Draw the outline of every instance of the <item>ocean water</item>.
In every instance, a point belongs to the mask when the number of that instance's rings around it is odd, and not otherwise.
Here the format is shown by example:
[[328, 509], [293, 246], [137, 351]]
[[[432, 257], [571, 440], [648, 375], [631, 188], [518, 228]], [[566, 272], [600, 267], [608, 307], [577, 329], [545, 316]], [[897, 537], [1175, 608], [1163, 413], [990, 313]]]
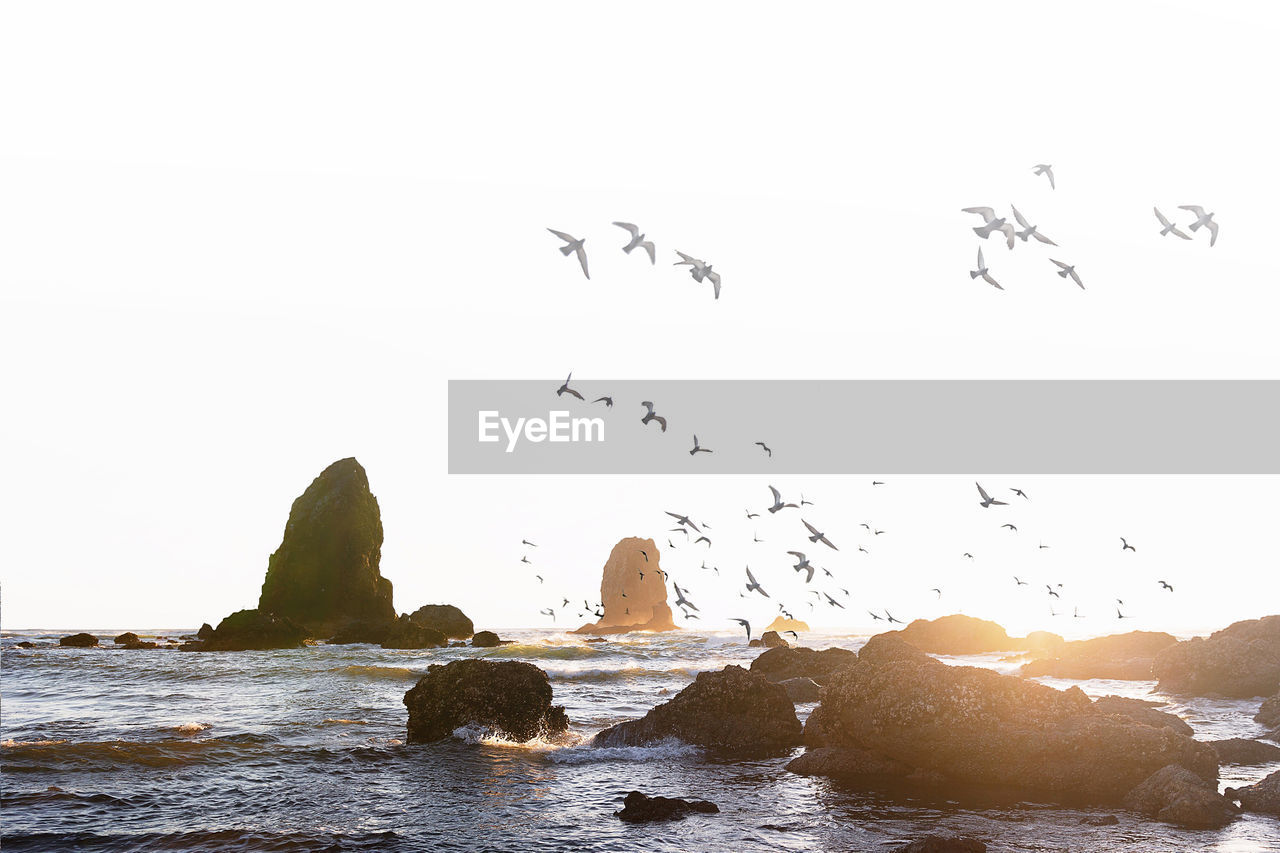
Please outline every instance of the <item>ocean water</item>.
[[[367, 646], [321, 646], [302, 650], [232, 653], [60, 649], [53, 633], [5, 632], [0, 678], [3, 846], [6, 851], [498, 851], [521, 850], [614, 851], [747, 851], [882, 850], [932, 832], [979, 836], [995, 851], [1213, 851], [1239, 853], [1280, 849], [1280, 820], [1248, 814], [1221, 831], [1185, 831], [1117, 810], [1082, 810], [975, 795], [962, 801], [891, 790], [872, 791], [787, 773], [787, 757], [735, 759], [674, 742], [643, 748], [595, 749], [588, 742], [594, 733], [671, 697], [700, 671], [748, 663], [759, 652], [732, 635], [683, 633], [624, 637], [601, 645], [552, 631], [504, 631], [517, 644], [501, 648], [394, 651]], [[437, 745], [406, 745], [403, 695], [430, 664], [468, 657], [527, 660], [546, 670], [573, 726], [563, 742], [515, 744], [464, 729]], [[1091, 696], [1109, 693], [1165, 701], [1205, 739], [1259, 736], [1263, 729], [1251, 720], [1258, 701], [1180, 700], [1152, 694], [1154, 683], [1044, 680], [1059, 688], [1078, 683]], [[721, 814], [693, 816], [675, 824], [627, 825], [612, 816], [625, 792], [635, 789], [651, 794], [707, 798], [719, 804]], [[1280, 766], [1223, 767], [1222, 785], [1249, 785]], [[809, 634], [805, 645], [861, 647], [863, 636]], [[1013, 666], [994, 655], [945, 660], [1009, 670]], [[1093, 828], [1083, 819], [1115, 813], [1119, 825]], [[35, 651], [15, 648], [23, 639], [41, 644]], [[803, 719], [813, 706], [797, 706]]]

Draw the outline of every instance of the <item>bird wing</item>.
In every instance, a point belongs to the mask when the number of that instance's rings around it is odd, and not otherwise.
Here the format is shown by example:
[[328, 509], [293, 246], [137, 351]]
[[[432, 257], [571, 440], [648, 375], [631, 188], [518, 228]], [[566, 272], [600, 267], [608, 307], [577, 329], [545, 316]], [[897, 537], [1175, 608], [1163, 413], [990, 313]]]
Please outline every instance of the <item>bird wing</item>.
[[1011, 209], [1016, 220], [1021, 227], [1025, 229], [1028, 229], [1032, 227], [1016, 208], [1011, 205]]
[[1036, 231], [1031, 234], [1036, 239], [1041, 242], [1048, 245], [1057, 246], [1058, 244], [1042, 234], [1038, 231]]
[[996, 218], [994, 209], [990, 207], [972, 207], [962, 209], [962, 212], [981, 215], [988, 224]]
[[1056, 265], [1063, 270], [1067, 270], [1071, 266], [1055, 259], [1049, 259]]
[[1207, 226], [1211, 233], [1210, 245], [1211, 247], [1216, 243], [1216, 239], [1218, 235], [1219, 227], [1215, 221], [1210, 220], [1207, 224]]
[[989, 273], [984, 273], [982, 277], [990, 284], [996, 288], [1002, 290], [1004, 289], [995, 279], [991, 277]]
[[1056, 189], [1056, 186], [1053, 172], [1051, 167], [1049, 167], [1045, 170], [1051, 185], [1051, 189]]
[[1154, 214], [1160, 223], [1162, 227], [1169, 228], [1171, 223], [1168, 220], [1157, 207], [1153, 207]]
[[1173, 227], [1170, 233], [1174, 234], [1174, 235], [1186, 240], [1191, 240], [1192, 238], [1187, 234], [1177, 227]]
[[[712, 271], [707, 274], [707, 276], [713, 284], [714, 294], [714, 298], [718, 300], [720, 294], [721, 284], [721, 278], [719, 273]], [[1216, 240], [1216, 226], [1211, 223], [1214, 233], [1214, 237]]]
[[654, 243], [651, 241], [645, 241], [640, 244], [647, 252], [651, 260], [651, 264], [656, 264], [656, 251]]
[[576, 248], [576, 253], [581, 265], [585, 277], [589, 280], [588, 262], [584, 247], [580, 245]]
[[802, 552], [790, 551], [785, 552], [796, 557], [801, 561], [805, 560], [805, 554]]
[[672, 265], [682, 265], [686, 264], [696, 266], [701, 266], [702, 262], [698, 259], [677, 250], [676, 249], [676, 254], [680, 256], [682, 260]]
[[1069, 275], [1082, 290], [1085, 289], [1081, 279], [1077, 272], [1073, 269], [1069, 270]]
[[645, 401], [640, 404], [647, 409], [648, 415], [652, 416], [654, 413], [653, 403], [649, 401]]
[[663, 434], [667, 429], [667, 422], [665, 418], [654, 414], [653, 419], [659, 423]]
[[748, 578], [752, 585], [757, 585], [757, 582], [752, 573], [750, 571], [748, 566], [745, 571]]
[[564, 232], [549, 228], [548, 231], [559, 238], [569, 243], [576, 242], [576, 238]]
[[1203, 207], [1196, 205], [1180, 205], [1179, 208], [1194, 213], [1199, 218], [1203, 218], [1205, 215], [1205, 211]]
[[980, 484], [975, 482], [975, 484], [984, 502], [985, 501], [989, 501], [991, 500], [989, 496]]
[[577, 391], [566, 386], [564, 389], [564, 391], [581, 400], [585, 401], [582, 395]]
[[1000, 229], [1006, 236], [1008, 248], [1013, 249], [1015, 245], [1015, 229], [1013, 225], [1006, 222]]
[[812, 581], [814, 574], [814, 569], [812, 566], [808, 566], [807, 569], [806, 583], [810, 583]]
[[819, 541], [825, 544], [834, 550], [839, 550], [825, 535], [819, 536]]
[[985, 268], [983, 252], [981, 246], [978, 249], [977, 262], [977, 266], [980, 271]]
[[775, 505], [781, 504], [781, 497], [779, 491], [774, 487], [770, 485], [769, 488], [773, 496]]
[[639, 236], [639, 230], [637, 226], [633, 224], [619, 221], [615, 221], [611, 223], [616, 226], [624, 229], [631, 233], [632, 237], [634, 238]]

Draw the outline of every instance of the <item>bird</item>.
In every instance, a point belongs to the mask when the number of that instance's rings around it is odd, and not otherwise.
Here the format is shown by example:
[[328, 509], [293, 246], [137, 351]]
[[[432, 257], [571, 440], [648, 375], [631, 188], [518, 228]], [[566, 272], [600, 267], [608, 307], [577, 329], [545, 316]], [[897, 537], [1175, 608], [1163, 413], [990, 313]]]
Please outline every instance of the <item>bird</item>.
[[1122, 619], [1131, 618], [1129, 615], [1123, 614], [1121, 610], [1117, 606], [1117, 618]]
[[1074, 265], [1069, 265], [1055, 259], [1049, 259], [1060, 268], [1058, 272], [1059, 276], [1065, 279], [1069, 276], [1083, 291], [1085, 288], [1077, 272]]
[[767, 488], [769, 488], [774, 498], [774, 502], [772, 506], [767, 509], [771, 513], [775, 513], [784, 508], [797, 508], [797, 505], [793, 503], [783, 503], [780, 494], [776, 488], [771, 485]]
[[748, 643], [751, 639], [751, 628], [750, 624], [747, 620], [739, 618], [732, 618], [730, 621], [736, 622], [745, 628], [747, 635]]
[[754, 444], [762, 448], [765, 453], [771, 458], [772, 456], [772, 450], [763, 442], [755, 442]]
[[868, 554], [871, 553], [864, 547], [859, 545], [858, 549], [860, 552]]
[[567, 245], [560, 247], [559, 251], [566, 256], [576, 252], [577, 256], [585, 276], [589, 281], [588, 263], [584, 246], [585, 242], [585, 238], [581, 239], [575, 238], [567, 233], [548, 228], [552, 234], [565, 241]]
[[933, 588], [930, 590], [935, 592], [938, 599], [942, 598], [942, 593], [940, 589], [938, 588]]
[[693, 257], [682, 252], [676, 251], [682, 260], [678, 261], [673, 265], [689, 265], [692, 278], [700, 284], [705, 278], [713, 284], [715, 300], [719, 298], [721, 286], [721, 278], [719, 274], [713, 271], [712, 265], [706, 263], [700, 259]]
[[522, 544], [531, 547], [537, 547], [536, 544], [529, 541], [525, 539], [522, 539]]
[[712, 543], [710, 539], [707, 536], [703, 535], [693, 540], [693, 544], [697, 544], [699, 542], [706, 542], [708, 547], [711, 547]]
[[644, 401], [640, 404], [647, 409], [647, 414], [642, 417], [641, 423], [646, 425], [651, 421], [655, 421], [659, 423], [662, 432], [665, 433], [667, 426], [667, 422], [665, 418], [659, 415], [655, 414], [652, 401]]
[[884, 617], [879, 616], [879, 615], [872, 611], [867, 611], [874, 621], [883, 621]]
[[816, 529], [813, 525], [802, 519], [802, 523], [810, 531], [809, 541], [816, 543], [821, 542], [829, 547], [833, 550], [839, 550], [824, 534]]
[[1040, 543], [1038, 547], [1041, 550], [1049, 549], [1050, 547], [1049, 545], [1042, 543]]
[[971, 559], [969, 560], [974, 560], [974, 554], [973, 556], [970, 552], [966, 552], [961, 556], [964, 558]]
[[527, 555], [521, 557], [521, 562], [526, 564], [530, 564], [531, 566], [531, 562], [528, 558]]
[[540, 615], [541, 614], [550, 616], [555, 621], [555, 615], [554, 610], [550, 608], [547, 608], [539, 611]]
[[655, 246], [651, 241], [647, 241], [636, 225], [629, 223], [615, 221], [611, 224], [628, 231], [631, 235], [631, 239], [628, 244], [623, 247], [623, 251], [629, 255], [636, 247], [644, 248], [651, 258], [651, 264], [656, 264]]
[[1046, 584], [1046, 589], [1048, 590], [1048, 594], [1053, 597], [1060, 598], [1059, 592], [1058, 594], [1051, 585]]
[[1021, 580], [1018, 576], [1014, 576], [1014, 579], [1017, 586], [1028, 585], [1025, 581]]
[[787, 553], [796, 557], [798, 562], [792, 569], [797, 572], [807, 571], [806, 583], [811, 583], [814, 573], [814, 568], [806, 557], [803, 552], [789, 551]]
[[568, 599], [562, 599], [562, 607], [567, 607], [570, 603]]
[[799, 504], [801, 507], [807, 505], [813, 506], [813, 502], [807, 501], [804, 497], [802, 492]]
[[602, 396], [592, 401], [592, 403], [604, 402], [607, 408], [613, 408], [613, 398], [610, 396]]
[[697, 436], [694, 433], [694, 447], [688, 452], [692, 456], [699, 452], [711, 453], [713, 451], [707, 448], [700, 446]]
[[765, 541], [759, 538], [757, 533], [753, 531], [753, 543], [761, 543]]
[[649, 562], [649, 557], [647, 553], [644, 549], [638, 549], [644, 558], [645, 562]]
[[980, 246], [978, 250], [977, 265], [978, 269], [969, 272], [972, 280], [981, 277], [995, 288], [1003, 290], [1004, 289], [995, 279], [990, 276], [989, 271], [985, 264], [982, 249]]
[[668, 542], [669, 548], [673, 549], [673, 551], [676, 547], [673, 542], [672, 543], [669, 537]]
[[1047, 176], [1052, 189], [1056, 189], [1053, 170], [1053, 166], [1049, 164], [1038, 164], [1032, 168], [1036, 176], [1043, 175]]
[[841, 609], [845, 609], [844, 605], [839, 603], [828, 594], [824, 593], [823, 594], [827, 601], [829, 606], [836, 607]]
[[1128, 543], [1125, 537], [1120, 537], [1122, 544], [1122, 551], [1127, 550], [1132, 551], [1136, 553], [1136, 548]]
[[1210, 242], [1211, 248], [1216, 242], [1219, 230], [1219, 225], [1213, 220], [1214, 212], [1206, 213], [1203, 207], [1196, 205], [1180, 205], [1180, 209], [1186, 210], [1194, 214], [1198, 219], [1190, 225], [1190, 229], [1193, 233], [1201, 227], [1207, 227], [1211, 235]]
[[892, 615], [886, 608], [885, 612], [886, 616], [886, 620], [890, 623], [905, 624], [900, 620], [898, 620], [892, 616]]
[[1030, 225], [1017, 209], [1011, 205], [1012, 212], [1017, 222], [1025, 230], [1017, 232], [1017, 236], [1025, 242], [1031, 237], [1035, 237], [1039, 242], [1050, 245], [1056, 246], [1056, 243], [1039, 232], [1036, 226]]
[[678, 606], [696, 611], [700, 609], [686, 598], [684, 593], [687, 591], [681, 589], [679, 586], [673, 583], [673, 587], [677, 595], [676, 602], [677, 606]]
[[544, 583], [544, 578], [540, 575], [535, 575], [535, 576], [539, 581], [540, 583]]
[[797, 641], [798, 639], [798, 635], [795, 631], [791, 630], [787, 631], [782, 632], [784, 633], [791, 634]]
[[579, 392], [569, 387], [570, 382], [572, 377], [572, 373], [570, 373], [563, 384], [557, 389], [556, 393], [558, 397], [566, 393], [572, 395], [580, 400], [584, 399]]
[[1015, 493], [1016, 495], [1028, 500], [1029, 498], [1024, 491], [1018, 488], [1012, 488], [1011, 486], [1011, 491]]
[[1086, 618], [1081, 614], [1079, 614], [1078, 610], [1078, 606], [1073, 606], [1073, 618]]
[[871, 484], [873, 486], [880, 486], [884, 485], [884, 481], [877, 481], [873, 480]]
[[1000, 526], [1003, 528], [1008, 528], [1013, 532], [1017, 532], [1018, 528], [1014, 525], [1010, 523], [1006, 523]]
[[1174, 592], [1174, 587], [1165, 581], [1163, 580], [1157, 581], [1162, 587], [1170, 592]]
[[1178, 228], [1175, 223], [1170, 222], [1157, 207], [1153, 207], [1155, 215], [1163, 228], [1160, 232], [1161, 236], [1166, 236], [1171, 233], [1185, 240], [1192, 240], [1191, 236], [1187, 234]]
[[994, 230], [1004, 232], [1009, 250], [1014, 248], [1015, 234], [1014, 226], [1010, 224], [1003, 218], [996, 217], [994, 209], [989, 207], [965, 207], [962, 212], [976, 214], [982, 216], [986, 224], [973, 228], [974, 232], [983, 239], [987, 239]]
[[759, 513], [753, 513], [748, 509], [746, 512], [746, 518], [749, 520], [759, 518]]
[[690, 535], [688, 529], [680, 526], [669, 529], [669, 532], [679, 532], [683, 534], [687, 537]]
[[821, 568], [825, 576], [829, 578], [835, 578], [832, 572], [824, 567]]
[[763, 597], [768, 598], [770, 597], [767, 592], [763, 589], [750, 571], [749, 566], [746, 569], [746, 574], [749, 582], [746, 587], [747, 592], [754, 591], [759, 592]]
[[988, 508], [993, 505], [1007, 505], [1007, 503], [1002, 501], [996, 500], [990, 497], [981, 486], [981, 485], [975, 482], [976, 485], [982, 499], [980, 505], [984, 508]]
[[702, 532], [695, 523], [691, 521], [689, 517], [685, 515], [681, 515], [670, 511], [664, 511], [664, 513], [677, 520], [677, 523], [683, 526], [687, 526], [695, 531]]
[[881, 535], [887, 531], [877, 529], [873, 531], [873, 535], [877, 536]]
[[638, 572], [640, 580], [643, 580], [644, 576], [644, 572], [640, 570], [638, 570]]

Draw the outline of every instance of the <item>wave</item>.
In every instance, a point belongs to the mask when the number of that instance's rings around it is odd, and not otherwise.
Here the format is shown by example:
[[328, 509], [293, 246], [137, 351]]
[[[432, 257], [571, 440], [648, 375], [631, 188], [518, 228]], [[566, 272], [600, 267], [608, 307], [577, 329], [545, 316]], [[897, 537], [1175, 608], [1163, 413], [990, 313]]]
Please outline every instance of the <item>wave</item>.
[[644, 746], [592, 747], [588, 738], [580, 745], [560, 750], [548, 755], [548, 759], [554, 763], [574, 765], [605, 762], [654, 762], [696, 756], [702, 753], [701, 748], [675, 739], [667, 739]]
[[79, 770], [112, 771], [131, 766], [168, 767], [199, 763], [225, 764], [242, 760], [246, 754], [275, 742], [275, 738], [260, 735], [244, 734], [220, 738], [147, 741], [100, 741], [70, 742], [65, 740], [3, 741], [5, 773], [74, 769]]
[[489, 727], [471, 724], [459, 727], [452, 732], [453, 737], [466, 743], [533, 752], [548, 752], [573, 747], [583, 742], [583, 736], [572, 732], [567, 732], [550, 737], [540, 736], [528, 741], [520, 741], [512, 739], [505, 732]]
[[375, 665], [347, 665], [329, 671], [355, 678], [368, 679], [405, 680], [415, 679], [422, 676], [423, 672], [406, 667]]
[[212, 724], [200, 722], [185, 722], [179, 724], [163, 727], [164, 730], [176, 732], [182, 734], [195, 734], [210, 729]]
[[340, 718], [326, 718], [322, 720], [321, 725], [368, 725], [370, 721], [364, 720], [359, 720]]

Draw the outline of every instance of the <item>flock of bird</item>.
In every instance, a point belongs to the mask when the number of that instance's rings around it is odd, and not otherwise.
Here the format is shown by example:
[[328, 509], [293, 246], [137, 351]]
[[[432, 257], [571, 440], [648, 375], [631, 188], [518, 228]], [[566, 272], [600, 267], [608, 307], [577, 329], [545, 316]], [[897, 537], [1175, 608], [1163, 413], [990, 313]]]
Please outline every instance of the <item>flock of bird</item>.
[[[692, 279], [699, 284], [706, 281], [712, 285], [715, 299], [719, 299], [721, 287], [721, 275], [714, 270], [712, 265], [698, 258], [680, 251], [675, 252], [681, 258], [672, 265], [677, 266], [688, 266]], [[656, 247], [635, 224], [615, 220], [612, 224], [626, 231], [630, 236], [628, 242], [620, 248], [628, 255], [637, 248], [643, 248], [651, 260], [651, 265], [656, 265]], [[575, 253], [585, 277], [589, 280], [590, 276], [585, 246], [586, 238], [577, 238], [565, 232], [548, 228], [547, 230], [566, 243], [558, 249], [566, 257]]]

